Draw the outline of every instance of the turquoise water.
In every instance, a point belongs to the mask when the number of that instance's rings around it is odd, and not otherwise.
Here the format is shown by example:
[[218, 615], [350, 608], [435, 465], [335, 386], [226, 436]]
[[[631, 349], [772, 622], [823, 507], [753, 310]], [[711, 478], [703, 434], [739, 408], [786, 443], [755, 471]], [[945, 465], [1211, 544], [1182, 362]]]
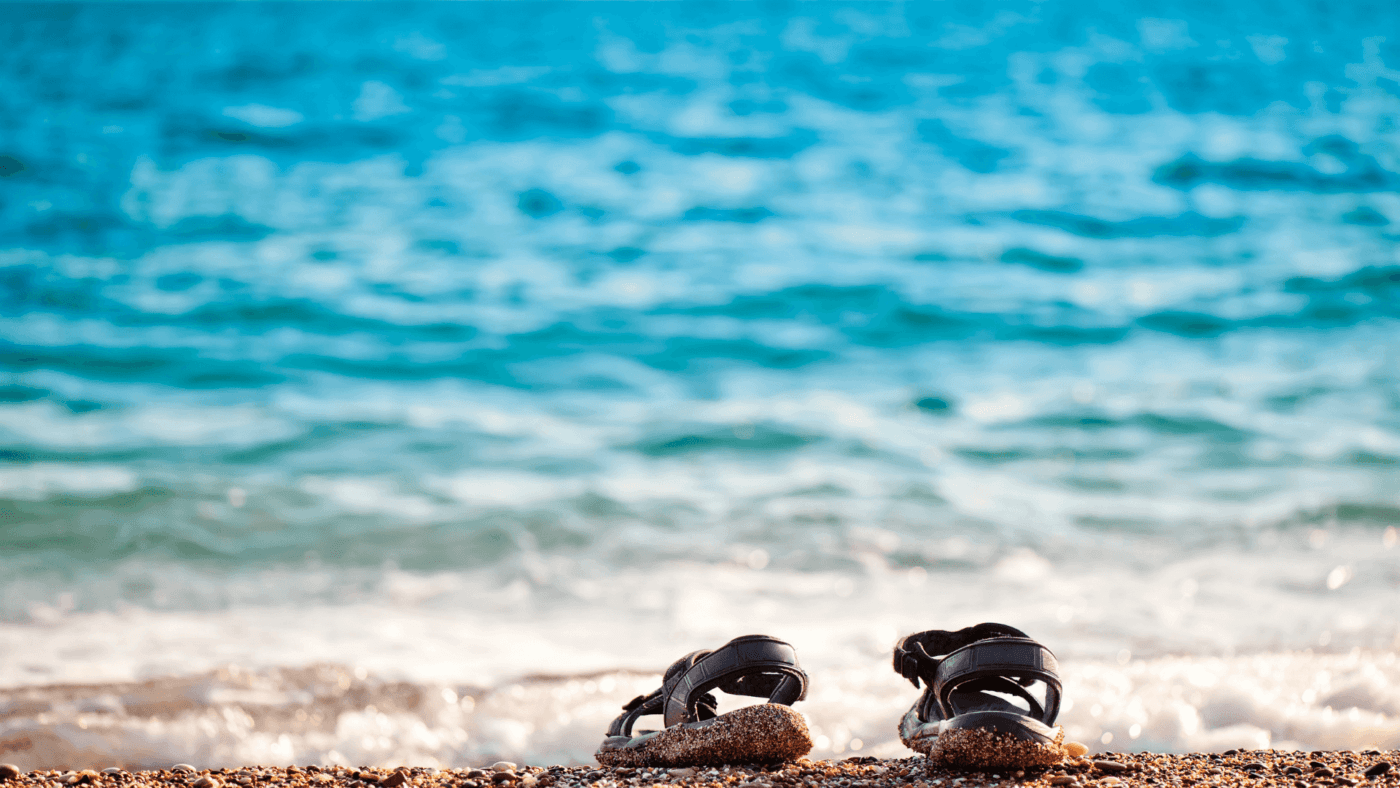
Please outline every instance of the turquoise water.
[[[905, 3], [12, 4], [0, 16], [0, 607], [3, 685], [177, 676], [223, 664], [290, 666], [321, 659], [426, 681], [490, 685], [514, 674], [657, 666], [710, 638], [822, 620], [813, 660], [861, 671], [898, 631], [1005, 618], [1084, 658], [1194, 656], [1395, 648], [1400, 472], [1400, 148], [1400, 16], [1390, 4]], [[524, 752], [504, 733], [476, 749], [355, 752], [364, 761]], [[1242, 746], [1169, 724], [1141, 747]], [[534, 659], [508, 648], [548, 627], [574, 644]], [[351, 759], [346, 743], [307, 740], [285, 758]], [[1324, 733], [1277, 729], [1263, 711], [1248, 721], [1275, 741], [1326, 742]], [[586, 758], [593, 734], [568, 734], [538, 758]], [[396, 622], [349, 652], [343, 636], [366, 621]], [[1092, 714], [1080, 735], [1129, 734]], [[885, 713], [848, 697], [841, 718]], [[226, 761], [285, 756], [255, 747]], [[827, 743], [839, 753], [863, 721]]]

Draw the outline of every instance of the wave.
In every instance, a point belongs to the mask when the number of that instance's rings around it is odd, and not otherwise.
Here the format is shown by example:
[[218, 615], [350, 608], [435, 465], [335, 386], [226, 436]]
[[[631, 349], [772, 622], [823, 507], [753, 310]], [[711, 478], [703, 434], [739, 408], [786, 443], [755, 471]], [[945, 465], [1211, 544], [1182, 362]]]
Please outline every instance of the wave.
[[[108, 684], [33, 686], [0, 690], [0, 752], [23, 769], [164, 768], [173, 762], [191, 762], [206, 768], [293, 764], [462, 767], [502, 760], [539, 765], [588, 763], [609, 721], [626, 701], [659, 685], [660, 672], [615, 670], [518, 678], [488, 686], [386, 680], [361, 668], [331, 663], [303, 667], [249, 670], [229, 666], [205, 673]], [[1092, 751], [1206, 752], [1237, 748], [1301, 750], [1396, 749], [1400, 742], [1400, 671], [1393, 653], [1262, 653], [1222, 659], [1171, 657], [1136, 661], [1126, 650], [1114, 660], [1062, 663], [1067, 695], [1060, 720], [1069, 739], [1089, 743]], [[897, 720], [918, 695], [881, 665], [812, 672], [810, 699], [800, 705], [817, 743], [811, 757], [828, 758], [854, 753], [888, 757], [908, 757], [896, 734]]]

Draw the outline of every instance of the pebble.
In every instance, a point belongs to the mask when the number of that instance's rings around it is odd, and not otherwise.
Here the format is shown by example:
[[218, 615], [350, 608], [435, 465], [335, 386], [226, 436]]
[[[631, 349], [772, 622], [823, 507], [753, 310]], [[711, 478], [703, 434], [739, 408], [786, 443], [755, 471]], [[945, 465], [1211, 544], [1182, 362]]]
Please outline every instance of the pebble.
[[192, 773], [198, 770], [193, 765], [182, 763], [170, 767], [171, 771]]
[[1335, 772], [1328, 768], [1324, 767], [1322, 768], [1318, 768], [1314, 771], [1313, 776], [1319, 778], [1330, 778], [1335, 776]]
[[490, 768], [494, 771], [499, 772], [513, 772], [518, 768], [516, 763], [504, 761], [495, 762]]
[[[1335, 774], [1332, 778], [1313, 778], [1308, 755], [1263, 751], [1243, 751], [1235, 757], [1197, 753], [1178, 756], [1141, 753], [1103, 754], [1100, 761], [1064, 761], [1050, 771], [1027, 769], [1018, 777], [1013, 770], [997, 768], [974, 774], [917, 758], [837, 761], [803, 760], [765, 766], [738, 764], [718, 769], [707, 767], [641, 768], [551, 767], [547, 770], [520, 765], [512, 772], [478, 769], [401, 769], [394, 772], [336, 767], [313, 767], [297, 769], [253, 768], [138, 772], [112, 767], [102, 772], [48, 770], [25, 773], [17, 767], [0, 767], [0, 788], [195, 788], [240, 788], [246, 777], [257, 778], [247, 788], [385, 788], [377, 783], [355, 781], [387, 775], [403, 788], [861, 788], [1067, 788], [1293, 788], [1297, 779], [1297, 788], [1400, 788], [1390, 754], [1330, 752], [1310, 756]], [[486, 778], [500, 776], [507, 781], [494, 786], [487, 780], [463, 781], [473, 775]], [[1285, 778], [1283, 769], [1295, 763], [1303, 768]]]
[[396, 788], [407, 782], [407, 775], [402, 771], [396, 771], [378, 783], [383, 788]]
[[1086, 754], [1089, 750], [1088, 746], [1082, 743], [1072, 741], [1065, 744], [1064, 748], [1068, 755], [1073, 758], [1077, 758]]
[[1287, 775], [1298, 775], [1302, 774], [1302, 769], [1296, 766], [1290, 765], [1285, 768], [1283, 773]]

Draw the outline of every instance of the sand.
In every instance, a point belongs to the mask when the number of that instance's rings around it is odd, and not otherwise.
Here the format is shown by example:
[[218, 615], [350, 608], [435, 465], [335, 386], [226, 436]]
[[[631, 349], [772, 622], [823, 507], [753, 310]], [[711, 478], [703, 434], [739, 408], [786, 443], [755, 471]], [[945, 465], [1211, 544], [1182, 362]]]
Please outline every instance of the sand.
[[[332, 767], [249, 768], [184, 771], [33, 772], [7, 776], [0, 766], [0, 783], [5, 787], [87, 785], [115, 788], [474, 788], [818, 788], [1012, 788], [1070, 788], [1096, 786], [1103, 788], [1137, 788], [1144, 786], [1215, 788], [1282, 786], [1286, 788], [1318, 788], [1360, 786], [1400, 788], [1400, 752], [1300, 752], [1264, 750], [1206, 754], [1164, 755], [1146, 753], [1098, 755], [1095, 760], [1077, 759], [1051, 768], [1009, 772], [967, 772], [932, 765], [923, 757], [887, 760], [852, 758], [839, 761], [800, 760], [780, 764], [701, 768], [535, 767], [500, 764], [495, 768], [437, 770], [422, 768], [391, 770]], [[1380, 775], [1381, 764], [1397, 764]]]

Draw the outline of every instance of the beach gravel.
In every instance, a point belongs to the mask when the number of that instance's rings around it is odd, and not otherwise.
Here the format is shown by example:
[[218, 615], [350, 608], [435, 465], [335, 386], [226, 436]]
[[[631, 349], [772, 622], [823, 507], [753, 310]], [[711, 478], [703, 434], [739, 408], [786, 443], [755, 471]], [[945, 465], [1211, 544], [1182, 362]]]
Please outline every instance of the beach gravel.
[[1400, 771], [1390, 767], [1400, 752], [1360, 752], [1231, 751], [1217, 754], [1179, 754], [1127, 753], [1101, 754], [1096, 761], [1077, 757], [1048, 768], [989, 771], [962, 771], [930, 763], [923, 757], [883, 760], [861, 756], [833, 762], [802, 759], [778, 763], [672, 768], [517, 766], [508, 771], [493, 771], [488, 763], [476, 768], [443, 769], [417, 768], [384, 769], [341, 767], [262, 767], [185, 771], [167, 770], [102, 772], [61, 770], [23, 772], [0, 765], [0, 778], [7, 788], [51, 788], [82, 783], [104, 788], [188, 788], [199, 783], [256, 788], [375, 788], [394, 783], [414, 788], [737, 788], [1021, 788], [1335, 788], [1342, 786], [1400, 788]]

